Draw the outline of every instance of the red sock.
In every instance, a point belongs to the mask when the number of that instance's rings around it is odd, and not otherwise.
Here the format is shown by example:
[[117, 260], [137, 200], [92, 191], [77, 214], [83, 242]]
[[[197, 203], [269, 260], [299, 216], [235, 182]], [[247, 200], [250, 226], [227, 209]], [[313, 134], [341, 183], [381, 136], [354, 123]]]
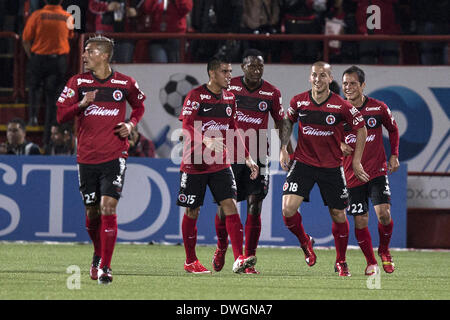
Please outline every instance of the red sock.
[[302, 246], [306, 244], [307, 243], [309, 239], [304, 230], [302, 223], [302, 218], [299, 212], [297, 211], [293, 216], [289, 217], [282, 216], [285, 224], [290, 231], [297, 237], [299, 241]]
[[114, 249], [117, 237], [117, 217], [115, 213], [111, 215], [101, 215], [101, 229], [100, 233], [101, 243], [101, 261], [100, 268], [106, 267], [110, 267], [111, 262]]
[[217, 242], [217, 246], [218, 248], [223, 250], [228, 248], [228, 233], [226, 229], [226, 226], [225, 219], [223, 220], [220, 219], [218, 214], [216, 214], [215, 217], [215, 224], [216, 234], [218, 239]]
[[336, 262], [341, 262], [346, 260], [346, 252], [348, 243], [349, 225], [347, 218], [346, 221], [342, 223], [337, 223], [333, 221], [332, 226], [332, 233], [334, 237], [335, 241], [336, 253]]
[[93, 219], [89, 219], [87, 215], [86, 216], [86, 229], [92, 241], [94, 247], [94, 251], [95, 255], [101, 257], [101, 245], [100, 232], [101, 220], [100, 216], [97, 217]]
[[243, 229], [239, 214], [234, 214], [226, 216], [226, 229], [230, 237], [231, 242], [234, 256], [235, 260], [243, 254]]
[[380, 240], [378, 252], [381, 253], [387, 253], [389, 250], [389, 244], [391, 239], [393, 227], [393, 222], [392, 218], [390, 223], [386, 225], [382, 225], [379, 221], [378, 224], [378, 229]]
[[261, 231], [261, 218], [259, 214], [257, 215], [248, 214], [245, 226], [245, 255], [248, 256], [255, 255]]
[[197, 230], [196, 224], [197, 220], [189, 217], [185, 214], [184, 214], [182, 222], [182, 232], [184, 245], [186, 256], [186, 264], [190, 264], [198, 260], [196, 256], [196, 252]]
[[366, 228], [360, 229], [355, 228], [355, 236], [368, 264], [377, 264], [373, 250], [372, 241], [370, 233], [368, 227], [364, 227]]

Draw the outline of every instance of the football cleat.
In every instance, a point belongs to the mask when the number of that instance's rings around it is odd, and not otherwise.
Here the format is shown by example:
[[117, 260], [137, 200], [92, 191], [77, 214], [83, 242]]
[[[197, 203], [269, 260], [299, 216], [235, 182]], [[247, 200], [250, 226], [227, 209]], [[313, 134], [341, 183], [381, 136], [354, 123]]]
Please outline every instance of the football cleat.
[[250, 268], [246, 268], [244, 272], [246, 274], [260, 274], [259, 270], [258, 272], [254, 267], [248, 267]]
[[225, 256], [227, 249], [228, 248], [222, 249], [216, 248], [216, 250], [213, 257], [212, 263], [213, 269], [217, 272], [221, 271], [224, 265], [225, 261]]
[[379, 268], [377, 264], [369, 264], [371, 265], [367, 265], [365, 269], [365, 275], [369, 276], [371, 275], [378, 274], [379, 272]]
[[203, 266], [199, 261], [200, 260], [196, 260], [195, 262], [188, 264], [185, 263], [184, 266], [184, 270], [189, 273], [198, 274], [211, 274], [211, 271], [210, 271]]
[[111, 283], [113, 279], [112, 274], [112, 270], [106, 266], [101, 269], [98, 269], [98, 283], [107, 285], [111, 284]]
[[383, 268], [386, 273], [393, 273], [395, 269], [395, 267], [392, 256], [390, 255], [389, 251], [386, 253], [379, 253], [377, 254], [381, 257], [382, 263]]
[[342, 277], [350, 277], [351, 275], [348, 268], [347, 263], [344, 261], [340, 261], [342, 262], [336, 262], [335, 265], [335, 272], [338, 272], [338, 275]]
[[94, 254], [92, 260], [90, 271], [90, 276], [92, 280], [97, 280], [98, 278], [98, 268], [100, 264], [101, 260], [101, 257]]
[[234, 263], [232, 268], [233, 272], [238, 273], [242, 273], [246, 270], [245, 269], [253, 267], [256, 263], [257, 259], [256, 256], [243, 257], [242, 255], [238, 257]]
[[308, 266], [312, 267], [316, 262], [316, 255], [314, 251], [313, 250], [313, 246], [315, 242], [313, 238], [309, 235], [306, 235], [310, 238], [309, 239], [308, 243], [301, 247], [303, 251], [305, 256], [305, 260]]

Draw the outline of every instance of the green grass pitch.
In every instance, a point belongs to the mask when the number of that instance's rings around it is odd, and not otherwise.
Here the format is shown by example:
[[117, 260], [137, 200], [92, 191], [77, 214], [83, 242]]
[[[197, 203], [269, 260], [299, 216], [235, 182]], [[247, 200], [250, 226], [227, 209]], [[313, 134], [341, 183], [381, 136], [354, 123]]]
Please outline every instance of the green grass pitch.
[[[348, 249], [347, 259], [352, 277], [339, 278], [333, 268], [335, 249], [316, 249], [317, 263], [311, 268], [306, 265], [301, 248], [258, 248], [257, 254], [259, 275], [233, 274], [232, 269], [233, 257], [231, 247], [228, 251], [224, 268], [221, 272], [210, 275], [198, 275], [188, 274], [182, 269], [185, 256], [183, 246], [165, 245], [117, 244], [113, 258], [112, 267], [114, 280], [110, 286], [99, 285], [89, 278], [89, 268], [93, 250], [91, 244], [55, 244], [2, 242], [0, 246], [0, 299], [17, 300], [93, 300], [97, 299], [146, 300], [307, 300], [359, 300], [363, 299], [404, 300], [450, 300], [450, 251], [392, 251], [397, 270], [392, 274], [381, 272], [378, 282], [370, 281], [372, 289], [368, 287], [368, 277], [364, 275], [365, 259], [359, 249]], [[197, 257], [209, 269], [215, 246], [197, 246]]]

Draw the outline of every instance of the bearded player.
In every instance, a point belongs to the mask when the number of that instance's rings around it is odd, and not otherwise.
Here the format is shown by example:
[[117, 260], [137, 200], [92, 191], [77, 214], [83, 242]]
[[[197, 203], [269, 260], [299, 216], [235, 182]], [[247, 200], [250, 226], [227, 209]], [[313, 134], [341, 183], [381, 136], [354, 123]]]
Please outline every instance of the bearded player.
[[[352, 161], [355, 138], [355, 132], [345, 126], [345, 137], [341, 147], [345, 156], [344, 163], [345, 174], [349, 189], [349, 205], [348, 214], [354, 216], [355, 226], [355, 235], [367, 262], [365, 274], [370, 275], [377, 273], [378, 267], [373, 250], [371, 237], [368, 227], [369, 216], [368, 211], [369, 197], [374, 207], [378, 220], [379, 245], [378, 254], [381, 258], [383, 268], [385, 272], [390, 273], [394, 272], [394, 263], [389, 250], [389, 245], [393, 228], [393, 222], [390, 210], [391, 193], [387, 174], [397, 171], [399, 164], [398, 158], [399, 152], [399, 133], [397, 125], [388, 106], [381, 101], [365, 96], [363, 92], [366, 84], [364, 71], [358, 67], [353, 66], [344, 71], [342, 87], [344, 94], [348, 101], [360, 111], [365, 120], [367, 131], [366, 147], [361, 160], [363, 166], [370, 177], [368, 182], [364, 183], [356, 178], [351, 165]], [[383, 126], [388, 130], [391, 151], [388, 162], [385, 154], [382, 131]]]
[[[127, 138], [133, 129], [143, 116], [145, 96], [134, 79], [111, 69], [110, 62], [113, 55], [113, 40], [102, 36], [97, 36], [87, 40], [83, 57], [84, 66], [87, 72], [73, 76], [66, 85], [57, 102], [57, 119], [60, 123], [69, 121], [76, 117], [77, 137], [77, 157], [80, 191], [86, 210], [86, 228], [94, 246], [94, 252], [90, 272], [91, 279], [98, 280], [98, 284], [108, 284], [112, 282], [111, 262], [117, 236], [117, 215], [116, 208], [123, 188], [129, 144]], [[132, 109], [129, 122], [125, 122], [127, 100]]]

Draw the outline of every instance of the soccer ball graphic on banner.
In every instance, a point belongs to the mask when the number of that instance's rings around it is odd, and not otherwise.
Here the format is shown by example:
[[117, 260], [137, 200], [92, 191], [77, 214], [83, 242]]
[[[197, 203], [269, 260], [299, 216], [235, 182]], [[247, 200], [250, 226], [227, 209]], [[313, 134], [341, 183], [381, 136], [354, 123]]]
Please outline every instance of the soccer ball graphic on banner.
[[181, 111], [184, 100], [188, 93], [195, 87], [199, 85], [199, 82], [192, 76], [185, 74], [181, 73], [177, 73], [170, 76], [168, 81], [163, 88], [160, 89], [159, 96], [160, 101], [165, 110], [170, 114], [176, 117], [178, 117]]

